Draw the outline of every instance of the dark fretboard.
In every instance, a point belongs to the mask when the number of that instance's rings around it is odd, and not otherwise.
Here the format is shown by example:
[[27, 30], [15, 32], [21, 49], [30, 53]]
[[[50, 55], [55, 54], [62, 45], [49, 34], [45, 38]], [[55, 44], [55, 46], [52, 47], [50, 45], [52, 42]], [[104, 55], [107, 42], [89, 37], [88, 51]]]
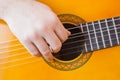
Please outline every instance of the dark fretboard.
[[80, 25], [82, 31], [85, 37], [85, 50], [86, 52], [90, 52], [92, 51], [101, 49], [110, 47], [115, 46], [120, 44], [120, 16], [118, 17], [110, 18], [96, 21], [85, 23]]

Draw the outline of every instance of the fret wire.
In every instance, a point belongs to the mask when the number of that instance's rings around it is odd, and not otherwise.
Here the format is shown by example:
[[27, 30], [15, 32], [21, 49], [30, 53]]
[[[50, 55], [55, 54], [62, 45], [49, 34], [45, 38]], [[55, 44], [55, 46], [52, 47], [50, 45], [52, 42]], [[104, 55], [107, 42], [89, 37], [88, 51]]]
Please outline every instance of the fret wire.
[[96, 40], [95, 38], [97, 45], [98, 50], [99, 49], [98, 40], [95, 29], [94, 23], [92, 22], [94, 32], [95, 36]]
[[[80, 26], [82, 33], [84, 32], [83, 29], [83, 27], [81, 23]], [[85, 43], [85, 47], [86, 53], [88, 50], [87, 51], [86, 41]]]
[[119, 42], [117, 30], [115, 26], [116, 26], [115, 23], [114, 17], [113, 19], [112, 17], [113, 23], [113, 24], [115, 31], [116, 36], [117, 40], [118, 45], [119, 43]]
[[98, 21], [101, 34], [103, 42], [104, 49], [106, 47], [103, 35], [102, 26], [101, 28], [100, 20]]
[[93, 50], [93, 48], [91, 38], [88, 26], [88, 23], [86, 23], [87, 31], [88, 31], [88, 35], [90, 40], [89, 39], [90, 43], [90, 45], [92, 52]]
[[105, 19], [107, 29], [109, 37], [111, 47], [112, 45], [112, 43], [110, 33], [107, 22], [107, 19]]

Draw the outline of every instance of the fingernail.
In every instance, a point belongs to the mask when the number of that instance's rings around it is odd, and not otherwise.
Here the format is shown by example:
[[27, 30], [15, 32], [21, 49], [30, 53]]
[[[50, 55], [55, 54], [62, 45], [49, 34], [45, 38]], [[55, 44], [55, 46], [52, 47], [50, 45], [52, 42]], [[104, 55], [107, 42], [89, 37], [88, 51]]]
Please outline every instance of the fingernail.
[[71, 35], [71, 33], [72, 32], [68, 31], [68, 35]]

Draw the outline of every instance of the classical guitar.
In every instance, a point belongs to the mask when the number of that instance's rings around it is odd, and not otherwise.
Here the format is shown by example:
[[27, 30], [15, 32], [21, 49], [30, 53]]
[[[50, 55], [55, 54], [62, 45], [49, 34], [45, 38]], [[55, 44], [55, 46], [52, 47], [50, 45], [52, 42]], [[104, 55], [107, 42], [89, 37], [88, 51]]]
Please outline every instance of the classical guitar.
[[119, 59], [120, 53], [120, 46], [119, 48], [120, 42], [120, 1], [118, 0], [101, 0], [97, 1], [93, 0], [76, 0], [72, 1], [72, 0], [67, 1], [63, 0], [38, 0], [50, 6], [53, 10], [56, 13], [63, 24], [72, 34], [71, 35], [68, 39], [63, 45], [61, 51], [56, 54], [53, 54], [54, 58], [54, 62], [48, 62], [42, 58], [40, 57], [35, 57], [29, 54], [29, 53], [23, 46], [19, 41], [10, 31], [6, 24], [2, 21], [0, 21], [0, 80], [102, 80], [119, 80], [120, 78], [120, 57]]

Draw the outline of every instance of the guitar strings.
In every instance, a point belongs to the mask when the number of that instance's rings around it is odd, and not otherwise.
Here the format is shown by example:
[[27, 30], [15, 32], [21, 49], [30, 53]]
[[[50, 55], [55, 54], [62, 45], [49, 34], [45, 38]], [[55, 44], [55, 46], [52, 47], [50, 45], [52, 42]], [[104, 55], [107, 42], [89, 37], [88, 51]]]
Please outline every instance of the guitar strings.
[[7, 64], [10, 63], [19, 61], [32, 58], [34, 57], [32, 56], [28, 57], [26, 57], [21, 59], [17, 59], [5, 62], [1, 63], [0, 64], [1, 65]]
[[[31, 56], [27, 57], [19, 59], [9, 61], [1, 63], [0, 62], [0, 66], [5, 64], [9, 64], [10, 63], [19, 61], [28, 59], [35, 58], [34, 56]], [[75, 52], [70, 53], [73, 54], [77, 52], [82, 52], [79, 50]], [[66, 55], [68, 54], [63, 54]]]
[[6, 51], [0, 52], [0, 54], [12, 52], [19, 50], [24, 50], [26, 48], [19, 48], [15, 49]]
[[[24, 53], [20, 54], [11, 55], [12, 56], [5, 57], [0, 59], [6, 59], [14, 56], [17, 55], [18, 57], [19, 55], [26, 54], [26, 53], [28, 54], [29, 52], [28, 51], [24, 51]], [[83, 46], [75, 46], [75, 47], [70, 47], [70, 48], [63, 49], [61, 51], [69, 50], [70, 49], [78, 48], [79, 47], [79, 48], [83, 48]], [[11, 53], [12, 51], [16, 51], [21, 49], [12, 50]], [[64, 54], [64, 55], [68, 55], [72, 53], [69, 53], [69, 54]], [[112, 40], [115, 40], [116, 38], [113, 39]], [[109, 40], [105, 40], [105, 41], [109, 41]], [[91, 44], [87, 44], [87, 46]], [[93, 43], [93, 44], [96, 44], [96, 43]], [[106, 44], [106, 45], [109, 45], [109, 44]], [[23, 48], [24, 50], [25, 48]], [[59, 56], [61, 56], [60, 54]], [[74, 52], [75, 53], [76, 51]], [[102, 42], [102, 41], [101, 42]], [[62, 55], [63, 55], [63, 54]]]
[[[84, 46], [74, 46], [76, 47], [65, 48], [67, 49], [62, 49], [62, 51], [63, 51], [76, 48], [82, 47]], [[92, 42], [92, 45], [97, 44], [95, 41], [93, 44]], [[86, 46], [90, 46], [90, 44], [86, 44]], [[110, 40], [105, 40], [105, 42], [109, 41]], [[111, 39], [114, 40], [116, 40], [116, 38]], [[109, 44], [104, 44], [107, 45], [111, 45]], [[103, 41], [98, 41], [101, 42]]]
[[[1, 63], [2, 65], [5, 64], [12, 62], [21, 61], [22, 60], [26, 60], [32, 58], [34, 58], [32, 57], [34, 56], [30, 57], [19, 59], [7, 62], [3, 63]], [[14, 66], [16, 65], [11, 65], [13, 66], [9, 66], [8, 68]], [[37, 60], [33, 61], [33, 62], [37, 62], [39, 60], [35, 61]], [[77, 52], [73, 52], [71, 54], [75, 53]], [[25, 64], [29, 63], [28, 61], [27, 63], [23, 63]], [[66, 55], [67, 55], [67, 54], [63, 54]], [[19, 65], [21, 64], [16, 64]], [[31, 61], [30, 63], [32, 63]], [[82, 47], [83, 47], [83, 46], [82, 45]], [[78, 51], [79, 53], [79, 50]], [[81, 53], [81, 50], [80, 51]], [[68, 55], [69, 55], [70, 54], [68, 54]]]
[[[84, 40], [75, 41], [74, 43], [76, 43], [76, 42], [83, 42]], [[0, 53], [5, 53], [6, 52], [7, 53], [7, 52], [11, 52], [11, 50], [10, 51], [0, 52]], [[12, 40], [12, 41], [16, 41], [16, 40]], [[68, 43], [70, 44], [74, 42]], [[12, 50], [12, 51], [16, 51], [16, 50]], [[102, 36], [99, 36], [97, 38]], [[17, 46], [17, 45], [14, 45], [14, 46]], [[6, 48], [9, 48], [9, 47], [6, 47]], [[17, 49], [18, 50], [22, 48]], [[22, 49], [24, 49], [23, 47]], [[94, 39], [94, 38], [91, 38]], [[93, 44], [95, 44], [93, 43]], [[112, 35], [112, 34], [111, 34]], [[106, 35], [105, 36], [106, 36]], [[19, 44], [18, 44], [19, 45]], [[65, 45], [65, 44], [64, 44]], [[13, 46], [12, 46], [13, 47]], [[5, 48], [5, 47], [4, 48]], [[63, 49], [64, 50], [64, 49]]]
[[[65, 45], [78, 42], [82, 42], [86, 40], [90, 40], [88, 39], [84, 39], [82, 40], [78, 40], [73, 42], [62, 44]], [[23, 44], [15, 44], [17, 45], [13, 45], [9, 47], [4, 47], [0, 48], [1, 49], [3, 49], [13, 47], [18, 46]], [[99, 37], [95, 37], [98, 38], [102, 37], [101, 36], [97, 36]], [[107, 36], [109, 35], [104, 35], [104, 37]], [[80, 36], [77, 36], [73, 38], [79, 37]], [[4, 53], [4, 52], [0, 52], [0, 54], [3, 53]], [[5, 52], [9, 52], [10, 51], [5, 51]], [[91, 38], [91, 39], [95, 39], [95, 38]], [[110, 34], [113, 35], [115, 34]], [[18, 50], [18, 49], [17, 48], [17, 50]]]
[[[9, 43], [9, 42], [20, 41], [17, 39], [13, 39], [15, 40], [10, 40], [2, 42], [0, 44]], [[76, 33], [69, 35], [72, 36], [79, 34], [84, 34], [89, 32], [87, 31], [85, 31], [81, 33]], [[77, 29], [75, 28], [80, 28], [80, 26], [76, 26], [78, 27], [69, 28], [68, 30]], [[94, 31], [95, 30], [90, 30], [89, 33], [92, 34], [90, 33]], [[100, 28], [103, 29], [107, 29], [107, 27], [103, 27], [105, 28]], [[114, 25], [113, 26], [109, 26], [109, 28], [114, 27]], [[115, 25], [116, 26], [120, 26], [120, 24], [116, 24], [118, 25]], [[120, 28], [115, 28], [118, 29]], [[98, 30], [100, 29], [95, 29]], [[113, 30], [115, 29], [110, 29]], [[98, 32], [100, 32], [99, 30]]]
[[[84, 39], [82, 40], [78, 40], [73, 42], [62, 44], [65, 45], [77, 42], [82, 42], [86, 40], [90, 40], [88, 39]], [[4, 47], [0, 48], [1, 49], [3, 49], [13, 47], [18, 46], [23, 44], [15, 44], [17, 45], [13, 45], [9, 47]], [[81, 36], [77, 36], [69, 38], [70, 39], [78, 37], [86, 36], [84, 35], [79, 35]], [[4, 52], [0, 52], [0, 54], [3, 53], [8, 52], [10, 51], [6, 51]], [[97, 36], [96, 38], [99, 38], [102, 36]], [[104, 30], [103, 32], [107, 31], [108, 30]], [[9, 40], [12, 41], [17, 41], [15, 40]], [[104, 36], [104, 37], [107, 36], [109, 35], [105, 35]], [[115, 34], [110, 34], [110, 35], [114, 35]], [[95, 38], [91, 38], [91, 39], [95, 39]], [[4, 42], [8, 42], [10, 41], [6, 41]], [[94, 34], [92, 33], [91, 33], [89, 34]], [[97, 31], [97, 33], [98, 33], [98, 32]], [[18, 49], [17, 48], [17, 50], [18, 50]]]
[[11, 40], [0, 42], [0, 44], [3, 44], [12, 42], [19, 41], [18, 39], [15, 39]]
[[[90, 40], [88, 39], [84, 39], [82, 40], [78, 40], [76, 41], [63, 44], [63, 45], [67, 45], [73, 43], [81, 42], [85, 42], [86, 40]], [[21, 50], [25, 48], [19, 48], [17, 49], [6, 51], [0, 52], [0, 54], [4, 53], [13, 52], [11, 51]], [[9, 48], [21, 45], [23, 44], [16, 44], [14, 45], [13, 45], [9, 47], [4, 47], [0, 48], [1, 49]], [[99, 37], [90, 38], [93, 39], [95, 39], [103, 37], [101, 36], [97, 36]], [[114, 33], [110, 34], [112, 35], [116, 34]], [[107, 36], [109, 35], [104, 35], [104, 37]], [[118, 33], [120, 33], [119, 31]]]
[[[81, 33], [75, 33], [70, 35], [70, 36], [74, 36], [75, 35], [88, 33], [88, 31], [85, 31]], [[113, 26], [109, 26], [109, 28], [114, 28], [114, 24]], [[93, 32], [95, 30], [90, 30], [89, 33]], [[102, 28], [100, 29], [106, 29], [108, 28], [106, 27]], [[120, 24], [119, 24], [115, 26], [120, 26]], [[99, 29], [94, 29], [97, 30], [101, 30]], [[113, 29], [108, 29], [111, 30], [115, 30]], [[99, 32], [101, 31], [97, 31], [96, 33]], [[75, 29], [73, 28], [69, 30]], [[114, 29], [118, 29], [120, 28], [116, 28]], [[106, 30], [106, 32], [107, 31], [109, 30]], [[76, 28], [76, 27], [75, 26], [75, 28]], [[79, 28], [80, 28], [80, 27], [79, 26]], [[105, 30], [104, 30], [104, 31], [105, 31]]]
[[[78, 42], [82, 42], [86, 40], [90, 40], [88, 39], [83, 39], [85, 40], [80, 40], [76, 41], [76, 42], [80, 41]], [[0, 48], [1, 49], [3, 49], [12, 47], [14, 46], [9, 46], [11, 47], [6, 47]], [[8, 52], [12, 52], [10, 51], [6, 51], [4, 52], [0, 52], [0, 54], [3, 53]], [[102, 36], [97, 36], [99, 37], [92, 38], [90, 39], [95, 39], [100, 37]], [[19, 45], [23, 45], [21, 44], [16, 44], [15, 46]], [[9, 40], [12, 41], [17, 41], [15, 40]], [[68, 44], [67, 42], [66, 44], [62, 44], [64, 45]], [[103, 36], [107, 36], [109, 35], [105, 35]], [[76, 37], [75, 35], [74, 39]], [[112, 35], [115, 33], [111, 34]], [[74, 42], [70, 42], [73, 43], [74, 43]], [[82, 34], [81, 36], [83, 36]], [[79, 37], [78, 35], [77, 37]], [[7, 40], [6, 42], [8, 42]], [[18, 48], [17, 50], [19, 50]], [[107, 31], [107, 30], [106, 29], [106, 31]], [[72, 38], [73, 38], [73, 37], [72, 36]], [[21, 49], [21, 48], [20, 47], [20, 49]]]
[[[0, 70], [2, 70], [10, 68], [17, 66], [23, 65], [26, 64], [32, 63], [40, 61], [41, 60], [34, 60], [30, 62], [21, 63], [23, 64], [19, 63], [21, 64], [16, 64], [11, 66], [3, 67], [5, 68], [0, 68]], [[11, 61], [0, 63], [1, 64], [3, 65], [8, 63], [18, 61], [25, 60], [33, 58], [34, 57], [26, 57], [28, 58], [24, 58]], [[78, 52], [79, 52], [79, 51], [78, 50]], [[81, 51], [80, 50], [80, 52], [81, 52]], [[1, 65], [0, 64], [0, 66], [1, 66]]]
[[[75, 37], [71, 37], [67, 39], [70, 39], [78, 37], [83, 37], [87, 35], [89, 35], [84, 33], [88, 33], [89, 32], [85, 32], [83, 33], [75, 33], [70, 35]], [[19, 40], [15, 39], [13, 40], [5, 41], [1, 43], [0, 44], [12, 42], [17, 41]], [[90, 30], [89, 34], [93, 34], [95, 33], [90, 33], [94, 31], [95, 30]], [[98, 33], [102, 33], [99, 31], [95, 32]], [[16, 46], [19, 45], [23, 45], [21, 44], [16, 44]], [[104, 30], [103, 32], [107, 31], [108, 30]], [[108, 29], [111, 30], [115, 30], [113, 29]], [[84, 35], [79, 35], [79, 34], [83, 34]], [[112, 26], [111, 26], [111, 27], [115, 28]], [[120, 28], [116, 28], [119, 29], [120, 29]], [[77, 35], [79, 36], [74, 36]], [[3, 46], [2, 48], [4, 48]], [[6, 46], [5, 48], [7, 48]], [[117, 24], [117, 26], [118, 26], [118, 25]], [[104, 29], [105, 29], [105, 28], [104, 27]], [[98, 30], [99, 30], [99, 29], [98, 28]], [[14, 46], [13, 45], [13, 47], [14, 47]], [[0, 49], [1, 49], [1, 48], [0, 47]]]
[[18, 43], [20, 44], [11, 45], [10, 47], [8, 46], [0, 48], [1, 49], [6, 49], [12, 47], [22, 46], [22, 44]]
[[[25, 63], [19, 63], [19, 64], [11, 65], [6, 67], [2, 67], [2, 68], [0, 68], [0, 70], [4, 70], [5, 69], [11, 68], [16, 66], [25, 65], [26, 64], [37, 62], [40, 61], [40, 59], [39, 60], [33, 60], [29, 62], [25, 62]], [[27, 59], [30, 59], [34, 57], [27, 57], [27, 58], [23, 58], [18, 60], [11, 61], [11, 62], [14, 62], [15, 61], [27, 60]], [[4, 66], [5, 64], [9, 64], [7, 62], [1, 63], [0, 64], [2, 64], [2, 65], [0, 65], [1, 66], [3, 65]], [[10, 62], [10, 61], [9, 61]]]
[[[18, 41], [18, 39], [13, 39], [15, 40], [11, 40], [5, 41], [1, 43], [0, 44], [12, 42], [14, 41]], [[68, 30], [77, 29], [75, 28], [80, 28], [80, 26], [76, 26], [78, 27], [73, 27], [68, 29]], [[120, 20], [120, 18], [116, 19], [114, 20]], [[118, 24], [116, 25], [115, 26], [119, 26], [120, 24]], [[95, 30], [90, 30], [89, 32], [93, 31]], [[87, 31], [86, 31], [83, 33], [87, 33]], [[81, 27], [85, 27], [87, 26], [83, 26]], [[104, 29], [106, 28], [102, 28], [100, 29]], [[113, 27], [114, 25], [112, 26], [109, 27]], [[108, 21], [106, 22], [111, 22], [109, 21]], [[103, 22], [102, 22], [100, 23], [105, 23]], [[95, 24], [100, 24], [98, 23], [97, 23]], [[97, 29], [96, 30], [100, 30], [98, 29]], [[93, 25], [92, 23], [91, 25]], [[82, 32], [81, 34], [83, 34]], [[73, 33], [72, 35], [74, 35]], [[112, 21], [112, 20], [111, 19], [111, 21]]]
[[7, 56], [0, 58], [0, 60], [3, 59], [5, 59], [18, 56], [25, 54], [26, 54], [30, 53], [28, 51], [24, 51], [24, 52], [20, 54], [16, 54], [8, 56]]
[[[13, 39], [13, 41], [14, 41], [14, 40]], [[16, 41], [16, 40], [15, 39], [15, 41]], [[9, 41], [8, 40], [8, 42], [9, 42]], [[10, 42], [11, 42], [11, 41], [10, 40]]]
[[[78, 35], [78, 36], [74, 36], [67, 39], [73, 39], [73, 38], [77, 38], [77, 37], [83, 37], [88, 35], [88, 32], [87, 33], [77, 33], [76, 35]], [[91, 31], [91, 32], [89, 32], [89, 34], [91, 35], [91, 34], [95, 34], [94, 32]], [[104, 30], [102, 32], [105, 32], [108, 31], [108, 30]], [[96, 33], [101, 33], [101, 31], [98, 31]], [[109, 29], [109, 30], [114, 30], [114, 29]], [[116, 29], [120, 29], [120, 27]], [[79, 35], [79, 34], [83, 34], [83, 35]], [[114, 27], [113, 27], [114, 28]], [[94, 30], [93, 30], [94, 31]], [[92, 32], [92, 33], [91, 32]], [[74, 35], [75, 35], [75, 34]], [[106, 36], [106, 35], [105, 35]]]
[[[82, 34], [80, 35], [84, 34], [84, 35], [88, 33], [88, 31], [85, 31], [81, 33], [76, 33], [69, 35], [71, 36], [78, 35]], [[114, 30], [114, 25], [112, 26], [110, 26], [108, 27], [113, 29], [108, 29], [110, 30]], [[90, 32], [93, 32], [95, 30], [91, 30], [90, 29], [89, 34], [95, 34]], [[103, 29], [107, 29], [107, 27], [103, 27], [105, 28], [100, 28]], [[103, 30], [103, 32], [108, 31], [108, 30]], [[99, 31], [95, 32], [98, 33], [102, 33]], [[119, 23], [118, 25], [115, 26], [120, 26], [120, 25]], [[120, 27], [119, 28], [115, 28], [116, 29], [120, 29]], [[101, 30], [99, 29], [94, 29], [97, 30]]]
[[0, 69], [1, 70], [9, 69], [10, 68], [23, 65], [27, 64], [34, 63], [39, 61], [40, 63], [40, 60], [34, 60], [32, 61], [23, 63], [17, 64], [14, 65], [1, 68]]

